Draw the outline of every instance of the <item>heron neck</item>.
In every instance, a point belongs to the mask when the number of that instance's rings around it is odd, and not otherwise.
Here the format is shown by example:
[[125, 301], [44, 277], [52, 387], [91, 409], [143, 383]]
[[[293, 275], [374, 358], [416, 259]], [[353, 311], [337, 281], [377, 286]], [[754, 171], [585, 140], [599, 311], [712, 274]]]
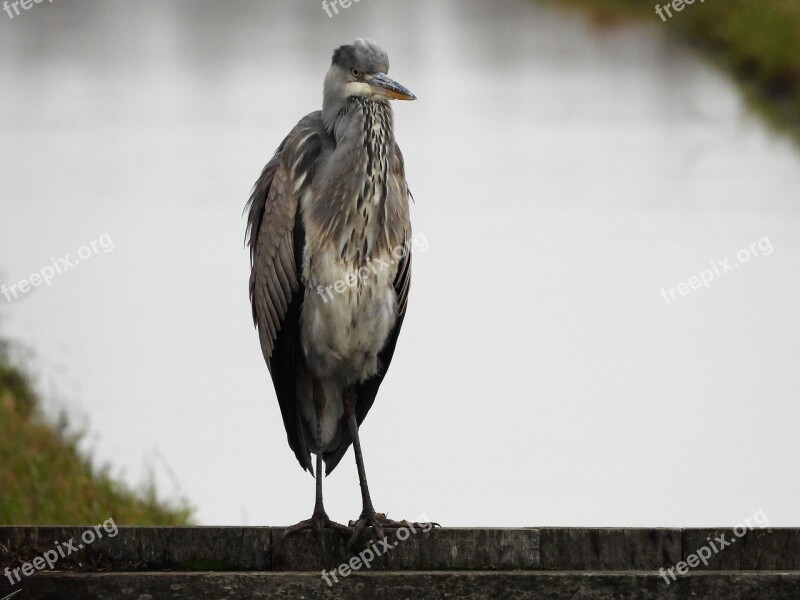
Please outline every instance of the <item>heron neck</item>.
[[356, 96], [348, 98], [329, 123], [325, 123], [327, 130], [332, 134], [338, 145], [349, 141], [370, 142], [373, 147], [380, 144], [385, 144], [393, 139], [393, 114], [392, 109], [388, 101], [375, 101]]
[[[337, 213], [345, 216], [336, 222], [343, 228], [332, 233], [339, 249], [339, 256], [357, 261], [373, 254], [379, 246], [383, 248], [389, 244], [388, 239], [382, 228], [386, 226], [387, 214], [392, 215], [396, 213], [386, 210], [386, 204], [391, 201], [390, 194], [391, 187], [389, 178], [395, 156], [391, 108], [387, 102], [377, 102], [352, 96], [336, 117], [333, 133], [340, 162], [336, 174], [343, 182], [345, 191], [335, 200]], [[356, 237], [364, 240], [364, 246], [353, 246], [349, 241], [354, 231], [361, 232]]]

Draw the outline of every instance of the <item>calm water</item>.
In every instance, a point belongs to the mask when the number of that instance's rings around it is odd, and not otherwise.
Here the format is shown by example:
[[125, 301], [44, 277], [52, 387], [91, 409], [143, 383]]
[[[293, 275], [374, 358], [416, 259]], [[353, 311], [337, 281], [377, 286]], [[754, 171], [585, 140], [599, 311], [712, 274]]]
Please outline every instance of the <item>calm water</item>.
[[[0, 130], [0, 282], [14, 283], [105, 236], [111, 242], [21, 300], [0, 303], [4, 332], [31, 345], [50, 405], [90, 416], [89, 448], [135, 483], [151, 464], [166, 494], [186, 494], [204, 524], [281, 524], [305, 518], [313, 506], [313, 480], [301, 472], [290, 452], [250, 318], [242, 209], [251, 185], [279, 142], [299, 118], [317, 107], [332, 48], [363, 34], [377, 39], [390, 53], [393, 75], [420, 98], [396, 107], [397, 131], [416, 201], [412, 220], [430, 247], [416, 255], [411, 307], [390, 374], [362, 432], [375, 505], [395, 517], [426, 515], [446, 525], [730, 525], [762, 509], [774, 525], [798, 524], [800, 483], [792, 477], [798, 452], [800, 212], [800, 154], [751, 115], [728, 78], [664, 37], [664, 28], [607, 29], [524, 2], [370, 0], [329, 19], [318, 2], [84, 2], [41, 3], [12, 21], [0, 13]], [[325, 484], [329, 513], [343, 522], [360, 512], [356, 471], [348, 458]], [[691, 278], [715, 268], [721, 273], [699, 290], [689, 288]]]

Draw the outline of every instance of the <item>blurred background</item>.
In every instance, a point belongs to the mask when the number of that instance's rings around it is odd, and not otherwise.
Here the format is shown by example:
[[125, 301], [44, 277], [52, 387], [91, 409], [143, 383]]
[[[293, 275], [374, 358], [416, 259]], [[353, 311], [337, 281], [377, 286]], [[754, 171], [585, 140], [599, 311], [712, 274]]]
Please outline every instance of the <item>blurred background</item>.
[[[367, 35], [389, 51], [392, 76], [418, 95], [418, 102], [395, 104], [396, 132], [415, 199], [411, 220], [429, 247], [417, 252], [409, 311], [391, 369], [361, 434], [375, 507], [395, 518], [426, 516], [446, 526], [729, 526], [762, 509], [774, 527], [800, 524], [800, 481], [795, 476], [800, 445], [800, 312], [800, 158], [792, 115], [800, 114], [799, 9], [781, 0], [688, 6], [667, 23], [637, 2], [362, 0], [329, 15], [318, 0], [213, 2], [209, 0], [58, 0], [0, 14], [0, 284], [12, 286], [69, 256], [76, 264], [26, 293], [0, 295], [0, 474], [0, 523], [89, 522], [285, 525], [307, 517], [313, 506], [313, 479], [300, 469], [290, 449], [250, 315], [243, 210], [250, 188], [284, 136], [303, 115], [321, 107], [321, 87], [334, 47]], [[351, 450], [324, 486], [330, 517], [345, 522], [360, 513], [360, 494]], [[738, 265], [698, 289], [692, 278], [725, 262]], [[745, 41], [725, 37], [733, 17], [748, 25]], [[705, 25], [712, 52], [698, 50], [698, 21]]]

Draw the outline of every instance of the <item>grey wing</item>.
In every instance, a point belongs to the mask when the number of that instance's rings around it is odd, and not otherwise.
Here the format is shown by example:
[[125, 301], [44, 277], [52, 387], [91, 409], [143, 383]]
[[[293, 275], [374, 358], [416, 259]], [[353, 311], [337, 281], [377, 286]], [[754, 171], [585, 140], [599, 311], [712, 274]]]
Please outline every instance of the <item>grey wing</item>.
[[411, 256], [410, 248], [408, 254], [402, 259], [394, 282], [394, 286], [397, 297], [399, 313], [395, 325], [378, 357], [380, 368], [379, 373], [357, 386], [357, 398], [356, 415], [359, 426], [364, 420], [374, 401], [380, 386], [391, 362], [406, 312], [411, 280]]
[[314, 177], [314, 169], [324, 142], [321, 116], [317, 111], [304, 118], [285, 139], [263, 171], [248, 201], [248, 235], [251, 259], [250, 296], [254, 322], [257, 328], [263, 355], [269, 369], [278, 400], [289, 444], [302, 467], [312, 471], [310, 453], [301, 430], [303, 426], [298, 413], [297, 390], [298, 373], [303, 369], [299, 330], [300, 316], [305, 290], [301, 279], [302, 257], [305, 241], [298, 201]]

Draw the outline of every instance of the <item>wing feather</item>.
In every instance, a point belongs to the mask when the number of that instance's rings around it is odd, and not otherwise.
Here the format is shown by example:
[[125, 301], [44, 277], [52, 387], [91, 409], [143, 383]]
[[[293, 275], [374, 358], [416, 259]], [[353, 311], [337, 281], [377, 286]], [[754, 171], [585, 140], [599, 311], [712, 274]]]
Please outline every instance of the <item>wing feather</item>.
[[251, 258], [250, 294], [254, 323], [258, 331], [262, 351], [273, 381], [290, 447], [304, 469], [312, 470], [309, 450], [304, 440], [297, 399], [297, 376], [304, 368], [300, 346], [299, 325], [304, 289], [300, 276], [305, 239], [299, 208], [300, 199], [313, 178], [315, 165], [323, 145], [324, 130], [320, 112], [306, 116], [282, 142], [271, 161], [265, 166], [248, 202], [248, 240]]

